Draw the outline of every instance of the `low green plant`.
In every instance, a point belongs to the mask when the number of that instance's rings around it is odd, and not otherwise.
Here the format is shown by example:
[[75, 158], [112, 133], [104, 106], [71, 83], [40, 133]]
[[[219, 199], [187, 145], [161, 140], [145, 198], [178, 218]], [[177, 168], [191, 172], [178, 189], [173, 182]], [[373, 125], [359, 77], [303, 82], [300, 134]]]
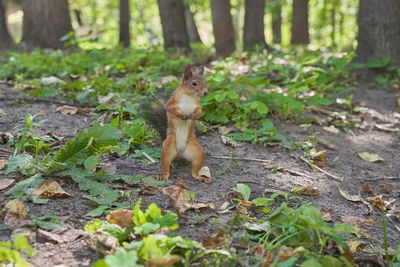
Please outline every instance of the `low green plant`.
[[0, 241], [0, 266], [5, 266], [10, 264], [15, 265], [18, 267], [26, 267], [30, 266], [24, 259], [21, 253], [25, 256], [32, 258], [33, 250], [28, 241], [27, 237], [24, 237], [19, 234], [17, 234], [12, 242]]

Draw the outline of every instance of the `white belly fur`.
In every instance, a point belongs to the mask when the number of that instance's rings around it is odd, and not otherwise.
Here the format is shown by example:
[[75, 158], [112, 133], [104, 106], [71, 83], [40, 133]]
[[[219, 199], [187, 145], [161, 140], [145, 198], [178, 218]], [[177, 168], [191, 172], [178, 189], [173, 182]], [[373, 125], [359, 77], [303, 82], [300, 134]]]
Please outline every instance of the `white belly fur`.
[[[184, 152], [186, 148], [189, 129], [190, 124], [192, 120], [182, 120], [178, 118], [176, 121], [176, 147], [178, 154], [180, 154]], [[186, 115], [189, 115], [193, 113], [196, 107], [196, 98], [191, 96], [183, 95], [179, 104], [179, 108], [182, 113]]]

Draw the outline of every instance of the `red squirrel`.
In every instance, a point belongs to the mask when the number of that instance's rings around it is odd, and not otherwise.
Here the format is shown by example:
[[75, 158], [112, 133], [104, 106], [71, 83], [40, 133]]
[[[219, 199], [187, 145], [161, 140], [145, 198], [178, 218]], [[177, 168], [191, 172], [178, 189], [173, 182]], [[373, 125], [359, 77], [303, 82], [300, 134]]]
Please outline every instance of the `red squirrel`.
[[168, 180], [170, 173], [170, 166], [172, 161], [175, 157], [179, 156], [191, 162], [192, 168], [192, 174], [193, 178], [209, 183], [213, 179], [200, 176], [199, 172], [203, 166], [204, 162], [204, 154], [203, 149], [197, 141], [195, 134], [195, 120], [198, 120], [202, 114], [202, 109], [200, 105], [200, 97], [208, 95], [208, 91], [206, 81], [203, 76], [204, 67], [201, 66], [193, 72], [189, 66], [185, 68], [182, 80], [180, 85], [169, 99], [166, 106], [167, 114], [167, 133], [166, 138], [162, 144], [161, 163], [162, 174], [159, 179]]

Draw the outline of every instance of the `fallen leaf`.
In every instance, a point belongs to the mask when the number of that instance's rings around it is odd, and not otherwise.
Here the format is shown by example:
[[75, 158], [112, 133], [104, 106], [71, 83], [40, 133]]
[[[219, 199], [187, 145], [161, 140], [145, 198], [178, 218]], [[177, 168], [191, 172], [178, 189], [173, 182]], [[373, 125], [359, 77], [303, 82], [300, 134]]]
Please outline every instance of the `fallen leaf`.
[[98, 96], [98, 102], [101, 104], [106, 104], [113, 98], [115, 94], [113, 93], [109, 93], [105, 96]]
[[320, 207], [320, 213], [323, 220], [327, 222], [332, 222], [333, 220], [331, 214], [330, 215], [329, 211], [322, 207]]
[[50, 77], [42, 77], [41, 79], [41, 83], [45, 84], [46, 85], [55, 85], [59, 83], [63, 83], [65, 82], [57, 77], [53, 76], [48, 76]]
[[231, 132], [237, 130], [233, 127], [219, 126], [218, 129], [219, 134], [224, 135], [225, 135]]
[[79, 108], [77, 107], [70, 106], [66, 105], [59, 107], [55, 110], [63, 115], [74, 115], [78, 112]]
[[373, 153], [365, 152], [357, 152], [358, 156], [362, 159], [369, 162], [381, 162], [385, 160], [377, 154]]
[[392, 189], [387, 187], [383, 181], [381, 181], [378, 183], [378, 187], [380, 191], [380, 192], [385, 193], [389, 193]]
[[292, 193], [301, 195], [314, 196], [320, 195], [320, 194], [319, 190], [315, 187], [299, 185], [295, 185], [291, 191]]
[[177, 255], [172, 255], [170, 256], [165, 256], [161, 258], [152, 258], [147, 260], [146, 263], [146, 267], [173, 267], [175, 263], [179, 262], [181, 259], [181, 257]]
[[237, 146], [239, 144], [230, 138], [226, 136], [222, 135], [221, 135], [221, 139], [222, 143], [229, 146], [233, 148], [236, 148]]
[[38, 116], [42, 116], [46, 115], [46, 111], [42, 110], [38, 112], [34, 115]]
[[128, 227], [132, 225], [132, 210], [124, 209], [119, 209], [121, 210], [117, 210], [111, 211], [109, 215], [107, 216], [107, 220], [111, 223], [117, 224], [118, 225], [122, 227]]
[[6, 166], [7, 166], [9, 161], [7, 160], [0, 160], [0, 170], [4, 168]]
[[260, 244], [249, 248], [246, 252], [246, 254], [254, 253], [258, 255], [261, 259], [263, 257], [265, 253], [265, 249], [263, 245]]
[[90, 235], [91, 242], [90, 243], [90, 247], [94, 250], [99, 252], [104, 255], [107, 255], [116, 251], [120, 246], [118, 239], [110, 235], [109, 233], [102, 230], [97, 230], [95, 233]]
[[301, 246], [294, 249], [291, 247], [282, 246], [280, 251], [279, 260], [277, 261], [282, 262], [283, 262], [292, 257], [294, 257], [298, 255], [300, 253], [302, 253], [306, 251], [304, 247]]
[[156, 187], [150, 186], [148, 186], [144, 188], [139, 191], [139, 195], [144, 195], [151, 196], [156, 194], [159, 189]]
[[183, 214], [186, 210], [191, 209], [210, 208], [214, 210], [215, 206], [213, 203], [206, 204], [200, 203], [190, 203], [190, 197], [187, 190], [185, 188], [178, 185], [170, 185], [170, 186], [163, 188], [163, 193], [168, 196], [173, 205], [178, 211], [179, 214]]
[[369, 138], [366, 136], [362, 135], [360, 136], [356, 136], [356, 138], [360, 141], [365, 142], [369, 142]]
[[400, 208], [397, 207], [397, 205], [393, 205], [389, 211], [387, 212], [387, 216], [389, 217], [393, 216], [394, 217], [398, 217], [396, 218], [400, 219]]
[[10, 185], [16, 180], [12, 179], [2, 178], [4, 179], [0, 179], [0, 190], [2, 190], [10, 186]]
[[273, 261], [275, 257], [274, 253], [269, 250], [268, 249], [264, 262], [262, 263], [262, 267], [269, 267], [270, 265]]
[[361, 225], [365, 225], [370, 226], [374, 224], [374, 220], [372, 218], [364, 219], [359, 217], [353, 216], [341, 216], [341, 220], [342, 222], [350, 225], [356, 227], [360, 227]]
[[7, 115], [5, 111], [4, 113], [4, 110], [0, 109], [0, 117]]
[[313, 149], [310, 151], [310, 155], [313, 159], [313, 164], [317, 166], [321, 167], [326, 165], [326, 150], [321, 150], [323, 151], [316, 152], [315, 149]]
[[352, 241], [346, 241], [346, 243], [348, 246], [351, 252], [359, 252], [363, 250], [367, 245], [368, 247], [368, 243], [356, 240]]
[[208, 178], [212, 178], [211, 177], [210, 169], [206, 166], [204, 166], [200, 169], [199, 174], [200, 176]]
[[64, 191], [57, 181], [53, 180], [46, 180], [37, 186], [37, 187], [32, 194], [32, 195], [43, 199], [56, 198], [67, 197], [71, 196], [70, 194]]
[[400, 131], [400, 129], [397, 127], [395, 127], [395, 124], [375, 124], [374, 127], [379, 130], [383, 131], [392, 132], [396, 132]]
[[12, 199], [14, 200], [7, 201], [4, 205], [2, 209], [0, 211], [0, 216], [4, 217], [4, 221], [3, 219], [4, 224], [9, 225], [14, 225], [25, 218], [27, 215], [27, 210], [24, 204], [21, 200], [17, 199]]
[[374, 194], [372, 190], [369, 186], [363, 186], [362, 188], [362, 192], [363, 191], [368, 194], [372, 194], [373, 195]]
[[326, 127], [326, 126], [322, 128], [326, 131], [334, 134], [338, 134], [340, 132], [339, 129], [338, 130], [335, 126], [331, 125], [332, 126]]
[[366, 201], [371, 204], [375, 206], [381, 210], [383, 211], [386, 210], [386, 207], [382, 199], [382, 195], [377, 195], [379, 196], [370, 197], [366, 198]]
[[64, 243], [69, 243], [76, 240], [81, 237], [88, 236], [88, 234], [86, 231], [73, 229], [69, 226], [65, 227], [58, 228], [52, 231], [51, 232], [40, 229], [38, 229], [38, 233], [42, 236], [47, 239], [55, 242], [59, 244]]
[[347, 191], [343, 190], [340, 188], [339, 187], [339, 191], [342, 197], [350, 201], [357, 202], [361, 202], [361, 200], [359, 196], [357, 195], [350, 195]]
[[222, 230], [221, 230], [216, 234], [212, 235], [211, 237], [207, 237], [203, 238], [202, 243], [203, 246], [207, 249], [214, 249], [229, 248], [233, 239], [230, 235], [226, 233]]
[[95, 109], [88, 107], [82, 107], [84, 108], [79, 108], [79, 112], [80, 111], [87, 114], [87, 115], [91, 115], [95, 114]]

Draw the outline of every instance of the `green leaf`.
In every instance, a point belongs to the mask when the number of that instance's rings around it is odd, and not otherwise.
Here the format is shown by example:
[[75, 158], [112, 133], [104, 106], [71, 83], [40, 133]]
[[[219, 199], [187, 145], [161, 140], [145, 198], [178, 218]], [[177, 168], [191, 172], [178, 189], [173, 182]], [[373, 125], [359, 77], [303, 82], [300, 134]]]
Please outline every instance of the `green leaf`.
[[145, 220], [151, 222], [155, 220], [156, 219], [161, 216], [161, 209], [155, 203], [151, 203], [147, 209], [144, 215], [145, 216]]
[[109, 255], [106, 256], [104, 260], [110, 267], [135, 267], [142, 266], [144, 265], [137, 264], [138, 258], [137, 251], [133, 250], [127, 251], [123, 249], [119, 250], [113, 254]]
[[33, 175], [39, 172], [39, 163], [38, 159], [33, 158], [31, 155], [27, 154], [18, 154], [18, 155], [11, 157], [9, 160], [8, 166], [5, 172], [5, 174], [9, 174], [9, 173], [17, 171], [18, 168], [22, 175]]
[[48, 213], [43, 216], [39, 217], [32, 215], [31, 216], [32, 221], [40, 228], [49, 231], [51, 231], [61, 227], [64, 226], [60, 218], [52, 214], [51, 214]]
[[322, 257], [321, 262], [322, 266], [327, 267], [341, 267], [342, 265], [341, 261], [335, 257], [334, 256], [326, 255]]
[[283, 262], [279, 263], [278, 263], [277, 267], [289, 267], [293, 266], [295, 262], [296, 262], [298, 258], [296, 257], [292, 257]]
[[152, 233], [156, 231], [160, 228], [160, 225], [157, 223], [153, 223], [147, 222], [139, 226], [135, 226], [134, 229], [134, 233], [142, 235]]
[[303, 267], [322, 267], [324, 266], [320, 264], [316, 258], [312, 257], [303, 262], [302, 263], [300, 266]]
[[87, 216], [94, 217], [98, 217], [102, 215], [108, 208], [109, 207], [105, 205], [101, 205], [96, 208], [97, 209], [92, 210], [85, 215]]
[[141, 199], [139, 199], [136, 203], [133, 210], [132, 215], [132, 220], [135, 226], [139, 226], [145, 223], [146, 223], [145, 215], [144, 214], [140, 208], [141, 203]]
[[90, 170], [95, 169], [99, 163], [99, 159], [98, 156], [94, 156], [94, 155], [89, 157], [85, 160], [84, 165], [85, 169]]
[[143, 244], [142, 248], [139, 253], [139, 257], [145, 260], [147, 260], [153, 258], [159, 258], [163, 257], [166, 253], [159, 247], [154, 239], [151, 235], [148, 236], [143, 238]]
[[172, 230], [174, 230], [178, 228], [179, 227], [178, 220], [178, 215], [174, 213], [168, 212], [166, 214], [162, 216], [157, 218], [154, 222], [160, 224], [160, 227], [167, 227]]
[[236, 185], [237, 189], [242, 195], [243, 199], [248, 201], [250, 196], [251, 191], [249, 187], [247, 185], [239, 183], [239, 184]]
[[89, 221], [84, 228], [84, 230], [90, 234], [93, 234], [98, 230], [102, 228], [102, 221], [98, 220], [92, 220], [94, 221]]
[[28, 257], [32, 257], [33, 252], [33, 248], [30, 245], [28, 241], [28, 238], [24, 236], [19, 235], [21, 234], [16, 234], [15, 238], [14, 236], [13, 244], [16, 249], [23, 250], [27, 252], [28, 253]]

